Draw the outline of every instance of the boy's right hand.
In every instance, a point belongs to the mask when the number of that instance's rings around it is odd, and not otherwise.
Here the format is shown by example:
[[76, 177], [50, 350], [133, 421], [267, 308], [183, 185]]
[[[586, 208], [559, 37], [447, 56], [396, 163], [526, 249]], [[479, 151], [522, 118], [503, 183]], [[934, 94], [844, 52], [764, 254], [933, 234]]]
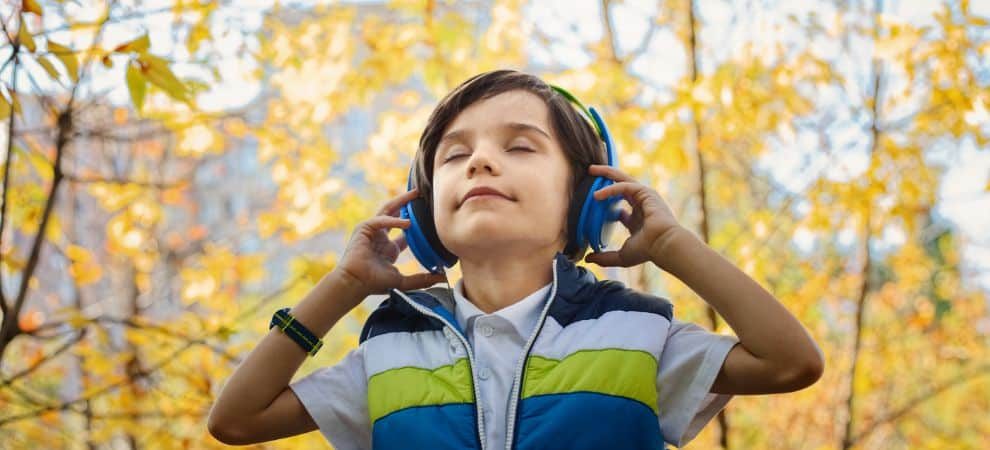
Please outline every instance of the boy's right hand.
[[445, 280], [444, 274], [434, 274], [427, 272], [410, 275], [404, 275], [395, 268], [394, 264], [398, 256], [407, 246], [404, 234], [400, 234], [395, 240], [389, 240], [388, 231], [392, 228], [407, 228], [411, 224], [409, 220], [398, 217], [401, 207], [418, 196], [418, 189], [413, 189], [394, 198], [385, 204], [377, 215], [357, 225], [335, 270], [358, 291], [367, 294], [386, 294], [393, 288], [404, 290], [424, 289]]

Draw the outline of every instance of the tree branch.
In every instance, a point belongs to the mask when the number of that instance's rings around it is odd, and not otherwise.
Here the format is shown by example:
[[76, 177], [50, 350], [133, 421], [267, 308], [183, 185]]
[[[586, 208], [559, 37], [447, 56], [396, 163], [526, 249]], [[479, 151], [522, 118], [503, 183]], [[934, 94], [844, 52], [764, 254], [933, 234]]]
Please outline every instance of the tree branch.
[[51, 360], [68, 350], [75, 344], [81, 340], [86, 335], [86, 329], [81, 329], [77, 335], [63, 343], [59, 348], [41, 358], [36, 362], [27, 368], [3, 380], [0, 380], [0, 387], [6, 387], [18, 379], [27, 376], [39, 368], [46, 362]]
[[[11, 110], [8, 120], [8, 128], [5, 159], [2, 184], [3, 191], [0, 206], [0, 248], [2, 248], [4, 230], [6, 224], [9, 193], [11, 167], [13, 151], [15, 113], [12, 101], [10, 106]], [[3, 288], [3, 280], [2, 271], [0, 271], [0, 309], [3, 313], [3, 319], [0, 325], [0, 343], [16, 334], [16, 314], [10, 314]], [[19, 45], [15, 45], [9, 61], [13, 61], [11, 88], [12, 100], [16, 97], [16, 89]], [[2, 267], [2, 252], [0, 252], [0, 267]]]
[[68, 181], [74, 183], [101, 183], [124, 184], [129, 184], [147, 187], [152, 187], [162, 189], [166, 189], [187, 186], [190, 182], [188, 178], [181, 179], [181, 181], [169, 182], [159, 182], [139, 180], [135, 180], [123, 177], [85, 177], [73, 174], [65, 173], [64, 178]]
[[609, 11], [610, 4], [610, 0], [600, 0], [602, 25], [604, 31], [603, 36], [606, 42], [608, 50], [610, 51], [610, 60], [613, 62], [620, 62], [615, 42], [614, 29]]
[[192, 347], [195, 343], [190, 341], [169, 355], [163, 358], [146, 370], [140, 370], [125, 377], [120, 381], [109, 384], [93, 392], [89, 396], [81, 397], [58, 404], [41, 407], [25, 413], [6, 417], [0, 419], [0, 428], [6, 424], [36, 417], [47, 412], [53, 411], [68, 410], [75, 404], [88, 401], [122, 386], [126, 385], [149, 376], [155, 371], [172, 361], [176, 360], [179, 355]]
[[952, 388], [986, 375], [990, 373], [990, 364], [986, 364], [971, 372], [960, 375], [917, 396], [909, 400], [901, 407], [880, 418], [862, 430], [850, 439], [850, 445], [854, 445], [878, 429], [880, 426], [894, 422], [910, 412], [919, 405], [947, 391]]
[[[198, 338], [190, 339], [178, 349], [146, 369], [137, 371], [119, 381], [111, 383], [97, 390], [93, 391], [90, 395], [70, 400], [57, 404], [42, 406], [26, 413], [0, 418], [0, 427], [13, 422], [34, 418], [46, 412], [66, 410], [75, 411], [71, 409], [75, 404], [87, 402], [114, 389], [144, 378], [148, 377], [171, 361], [175, 361], [179, 355], [195, 345], [200, 344], [210, 346], [205, 342], [209, 335], [205, 333]], [[296, 285], [303, 278], [300, 276], [295, 278], [279, 289], [265, 296], [253, 306], [245, 310], [232, 320], [235, 321], [256, 313], [260, 308]], [[129, 319], [123, 319], [103, 318], [103, 321], [128, 324], [128, 322], [135, 323]], [[145, 324], [139, 324], [141, 327], [171, 331], [155, 325]], [[43, 328], [53, 328], [47, 324]], [[235, 361], [240, 361], [235, 357], [230, 357]]]

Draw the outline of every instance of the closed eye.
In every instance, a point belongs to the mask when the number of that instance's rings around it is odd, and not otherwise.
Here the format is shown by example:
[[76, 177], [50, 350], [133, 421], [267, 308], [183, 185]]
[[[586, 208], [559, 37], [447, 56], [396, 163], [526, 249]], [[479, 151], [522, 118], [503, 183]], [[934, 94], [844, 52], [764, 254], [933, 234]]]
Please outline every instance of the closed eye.
[[[468, 156], [465, 154], [456, 154], [450, 156], [443, 160], [446, 162], [463, 157]], [[533, 152], [535, 151], [531, 149], [526, 147], [522, 147], [516, 146], [518, 147], [513, 147], [509, 149], [509, 151], [518, 150], [520, 150], [528, 152]]]

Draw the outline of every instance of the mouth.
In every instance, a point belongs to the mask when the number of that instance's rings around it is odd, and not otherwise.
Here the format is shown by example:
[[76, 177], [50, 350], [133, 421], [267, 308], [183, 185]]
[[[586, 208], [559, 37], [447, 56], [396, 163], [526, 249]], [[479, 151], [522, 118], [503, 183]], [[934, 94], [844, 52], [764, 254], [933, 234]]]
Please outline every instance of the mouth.
[[510, 196], [506, 195], [494, 188], [485, 186], [479, 186], [470, 190], [461, 201], [461, 205], [462, 205], [470, 201], [495, 200], [500, 200], [515, 201]]
[[491, 200], [498, 200], [509, 201], [509, 199], [503, 196], [496, 194], [476, 194], [478, 195], [473, 195], [464, 200], [462, 203], [463, 204], [474, 201]]

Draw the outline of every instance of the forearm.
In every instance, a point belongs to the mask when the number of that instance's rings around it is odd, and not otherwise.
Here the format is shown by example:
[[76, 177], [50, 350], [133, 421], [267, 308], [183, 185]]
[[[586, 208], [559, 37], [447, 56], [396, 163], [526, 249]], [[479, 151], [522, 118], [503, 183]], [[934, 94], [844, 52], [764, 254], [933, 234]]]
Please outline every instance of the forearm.
[[[227, 423], [238, 418], [248, 417], [264, 411], [287, 386], [307, 355], [297, 343], [277, 328], [272, 328], [268, 332], [227, 380], [210, 414], [210, 423]], [[351, 305], [359, 303], [366, 295], [354, 289], [335, 271], [324, 276], [302, 301], [290, 310], [290, 314], [321, 339], [349, 310]]]
[[659, 242], [651, 252], [651, 260], [659, 267], [675, 276], [687, 285], [717, 311], [735, 332], [742, 346], [755, 356], [766, 361], [771, 361], [786, 367], [820, 360], [821, 352], [817, 345], [801, 323], [769, 292], [688, 230], [678, 226], [666, 239]]

